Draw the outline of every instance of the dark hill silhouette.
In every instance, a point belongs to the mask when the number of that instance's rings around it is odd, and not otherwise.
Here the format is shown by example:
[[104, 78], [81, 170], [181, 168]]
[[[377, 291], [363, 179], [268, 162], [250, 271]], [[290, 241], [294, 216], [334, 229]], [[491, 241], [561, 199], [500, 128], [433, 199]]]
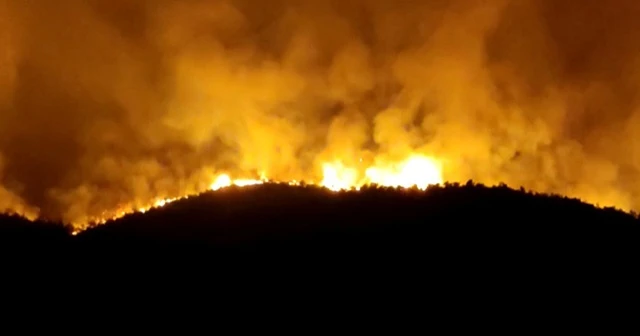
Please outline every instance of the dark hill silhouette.
[[231, 188], [191, 197], [145, 213], [134, 214], [72, 236], [69, 229], [52, 223], [31, 222], [15, 217], [2, 216], [0, 220], [1, 269], [4, 279], [21, 275], [15, 288], [21, 288], [35, 279], [45, 291], [72, 293], [87, 297], [137, 294], [143, 290], [156, 297], [160, 293], [188, 290], [194, 298], [212, 290], [217, 298], [231, 287], [259, 295], [272, 293], [280, 299], [284, 290], [320, 293], [329, 283], [334, 294], [356, 290], [381, 301], [380, 293], [405, 296], [421, 302], [439, 302], [440, 307], [458, 308], [458, 302], [492, 303], [499, 297], [508, 305], [529, 306], [532, 301], [548, 306], [548, 301], [569, 295], [574, 303], [595, 300], [594, 292], [608, 293], [602, 297], [625, 297], [636, 286], [635, 266], [638, 260], [639, 220], [633, 215], [612, 209], [600, 209], [573, 199], [528, 193], [503, 187], [490, 187], [468, 184], [431, 188], [427, 191], [366, 188], [359, 192], [337, 193], [315, 187], [295, 187], [273, 184], [241, 188]]
[[550, 260], [558, 256], [592, 256], [637, 255], [640, 223], [636, 216], [610, 208], [603, 209], [568, 198], [530, 193], [511, 189], [505, 186], [489, 187], [469, 183], [433, 187], [426, 191], [371, 187], [355, 192], [337, 193], [311, 186], [293, 187], [281, 183], [239, 188], [230, 188], [185, 199], [145, 213], [137, 213], [86, 231], [73, 238], [64, 226], [41, 222], [34, 223], [15, 217], [2, 216], [0, 227], [3, 246], [26, 250], [49, 249], [51, 255], [71, 256], [94, 255], [132, 257], [136, 255], [156, 256], [179, 253], [223, 259], [232, 251], [234, 256], [244, 256], [288, 258], [366, 256], [390, 257], [399, 255], [420, 258], [425, 255], [440, 260], [455, 258], [484, 258], [514, 262], [527, 258], [546, 258]]
[[624, 248], [634, 250], [640, 231], [640, 223], [636, 217], [614, 209], [600, 209], [574, 199], [533, 194], [502, 187], [491, 188], [469, 184], [430, 188], [427, 192], [370, 187], [357, 192], [336, 193], [315, 187], [293, 187], [277, 184], [227, 189], [213, 193], [208, 193], [143, 214], [136, 214], [85, 232], [77, 238], [88, 246], [99, 247], [117, 246], [121, 249], [136, 249], [141, 243], [158, 248], [164, 246], [232, 248], [237, 251], [258, 251], [288, 257], [301, 253], [319, 256], [380, 253], [387, 254], [409, 252], [413, 255], [441, 250], [450, 250], [449, 257], [456, 253], [492, 253], [502, 258], [518, 251], [533, 255], [544, 253], [548, 255], [578, 251], [588, 251], [602, 255]]
[[16, 215], [0, 215], [0, 246], [5, 247], [21, 247], [26, 249], [41, 246], [58, 246], [61, 244], [66, 244], [70, 242], [69, 228], [59, 224], [42, 221], [31, 221]]
[[229, 248], [239, 251], [249, 251], [335, 253], [434, 249], [438, 246], [460, 251], [541, 250], [559, 252], [576, 250], [611, 251], [623, 248], [634, 253], [640, 232], [638, 217], [611, 208], [601, 209], [574, 199], [518, 191], [505, 187], [487, 187], [468, 183], [433, 187], [426, 191], [371, 187], [365, 188], [358, 192], [333, 192], [312, 186], [294, 187], [282, 184], [270, 184], [241, 188], [230, 188], [185, 199], [145, 213], [137, 213], [81, 233], [75, 237], [70, 237], [68, 228], [50, 223], [26, 221], [16, 217], [2, 217], [0, 227], [3, 245], [27, 247], [40, 246], [109, 251], [163, 250], [175, 248], [214, 252]]

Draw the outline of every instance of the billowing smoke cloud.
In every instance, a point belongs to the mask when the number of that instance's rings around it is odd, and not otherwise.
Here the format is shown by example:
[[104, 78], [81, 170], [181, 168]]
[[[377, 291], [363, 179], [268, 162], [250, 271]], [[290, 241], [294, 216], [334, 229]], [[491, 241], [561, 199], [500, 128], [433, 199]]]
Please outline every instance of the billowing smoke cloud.
[[150, 199], [204, 189], [218, 170], [286, 180], [317, 178], [321, 161], [337, 159], [356, 166], [360, 160], [393, 160], [417, 151], [443, 158], [446, 179], [524, 186], [542, 192], [556, 192], [626, 209], [640, 209], [640, 150], [638, 96], [640, 85], [640, 2], [632, 0], [601, 1], [593, 0], [447, 0], [421, 1], [399, 0], [189, 0], [60, 0], [0, 1], [0, 207], [22, 212], [39, 210], [42, 215], [76, 223], [123, 203], [146, 204]]

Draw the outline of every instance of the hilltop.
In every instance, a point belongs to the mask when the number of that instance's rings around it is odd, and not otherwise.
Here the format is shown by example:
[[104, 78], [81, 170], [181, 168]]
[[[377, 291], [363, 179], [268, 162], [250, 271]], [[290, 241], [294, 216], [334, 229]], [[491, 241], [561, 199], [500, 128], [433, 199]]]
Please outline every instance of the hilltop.
[[[618, 291], [617, 297], [626, 297], [628, 289], [635, 287], [634, 272], [639, 250], [640, 222], [635, 216], [613, 209], [601, 209], [574, 199], [530, 193], [505, 187], [488, 187], [470, 184], [429, 187], [427, 191], [365, 188], [357, 192], [332, 192], [322, 188], [267, 184], [240, 188], [232, 187], [181, 200], [147, 212], [130, 215], [72, 236], [70, 229], [56, 223], [31, 222], [15, 217], [3, 216], [0, 220], [0, 232], [4, 275], [17, 280], [13, 288], [29, 287], [29, 291], [72, 294], [87, 298], [138, 295], [142, 292], [164, 300], [170, 292], [198, 299], [211, 291], [217, 300], [228, 294], [236, 301], [239, 293], [250, 296], [276, 295], [268, 302], [303, 293], [352, 295], [354, 290], [371, 299], [409, 298], [415, 302], [435, 304], [440, 309], [457, 309], [461, 302], [474, 302], [483, 306], [504, 300], [506, 308], [518, 305], [535, 309], [530, 303], [537, 302], [547, 307], [552, 300], [568, 296], [577, 302], [584, 302], [586, 292], [592, 302], [596, 292]], [[516, 309], [511, 312], [516, 315], [523, 313]]]
[[548, 254], [579, 249], [602, 252], [623, 248], [635, 250], [635, 243], [640, 233], [640, 222], [635, 216], [610, 208], [603, 209], [569, 198], [531, 193], [506, 187], [489, 187], [469, 183], [430, 187], [427, 191], [369, 187], [356, 192], [333, 192], [313, 186], [296, 187], [280, 184], [268, 184], [239, 188], [233, 187], [188, 198], [145, 213], [137, 213], [85, 231], [74, 237], [70, 236], [69, 229], [57, 224], [27, 221], [16, 217], [5, 216], [0, 220], [4, 245], [74, 249], [98, 251], [134, 251], [169, 250], [183, 251], [193, 250], [214, 252], [229, 248], [238, 251], [282, 252], [286, 254], [306, 253], [341, 254], [367, 251], [371, 253], [445, 248], [457, 252], [537, 251], [542, 247]]

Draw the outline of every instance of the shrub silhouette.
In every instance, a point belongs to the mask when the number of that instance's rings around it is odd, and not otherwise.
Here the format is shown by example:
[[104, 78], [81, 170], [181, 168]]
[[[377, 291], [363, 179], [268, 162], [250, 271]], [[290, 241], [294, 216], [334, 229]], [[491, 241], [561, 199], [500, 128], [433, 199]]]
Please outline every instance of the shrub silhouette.
[[358, 192], [335, 192], [309, 185], [294, 187], [283, 184], [268, 184], [241, 188], [233, 187], [192, 197], [143, 213], [136, 213], [86, 231], [73, 238], [63, 226], [44, 222], [31, 222], [12, 216], [2, 216], [0, 223], [4, 245], [66, 247], [80, 249], [148, 249], [170, 247], [213, 249], [217, 252], [220, 248], [278, 250], [330, 251], [335, 252], [420, 249], [452, 246], [469, 251], [506, 250], [538, 250], [542, 247], [551, 251], [562, 251], [574, 249], [611, 250], [623, 247], [634, 248], [639, 229], [637, 216], [610, 208], [601, 209], [574, 199], [510, 189], [505, 185], [486, 187], [469, 181], [463, 184], [453, 183], [431, 187], [426, 191], [373, 186], [364, 187]]

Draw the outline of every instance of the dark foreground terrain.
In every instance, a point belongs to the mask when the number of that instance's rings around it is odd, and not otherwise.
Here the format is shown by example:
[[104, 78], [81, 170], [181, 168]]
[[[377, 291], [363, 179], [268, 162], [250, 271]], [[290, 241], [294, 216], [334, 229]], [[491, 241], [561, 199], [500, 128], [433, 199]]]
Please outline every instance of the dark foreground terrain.
[[601, 257], [615, 254], [634, 255], [639, 251], [640, 221], [634, 216], [612, 209], [600, 209], [576, 200], [553, 196], [537, 195], [502, 187], [491, 188], [470, 184], [430, 188], [427, 192], [372, 187], [359, 192], [337, 193], [313, 187], [295, 187], [273, 184], [239, 189], [232, 188], [191, 198], [143, 214], [139, 213], [86, 231], [76, 236], [71, 236], [68, 229], [60, 225], [41, 222], [32, 223], [15, 217], [2, 217], [0, 226], [3, 249], [10, 249], [16, 256], [39, 255], [45, 251], [48, 256], [81, 258], [88, 255], [98, 256], [179, 254], [184, 253], [213, 258], [278, 256], [278, 260], [301, 258], [319, 258], [359, 256], [371, 259], [403, 255], [402, 259], [430, 257], [452, 258], [459, 257], [523, 258], [593, 254]]
[[[570, 295], [572, 306], [592, 307], [594, 300], [629, 300], [637, 279], [636, 270], [640, 248], [640, 222], [635, 216], [611, 209], [599, 209], [576, 200], [527, 193], [503, 187], [492, 188], [469, 184], [430, 188], [427, 192], [373, 188], [351, 193], [336, 193], [313, 187], [293, 187], [282, 185], [267, 185], [236, 189], [232, 188], [189, 198], [143, 214], [135, 214], [73, 236], [63, 226], [41, 222], [33, 223], [14, 217], [3, 217], [0, 223], [1, 281], [17, 278], [17, 284], [1, 287], [16, 293], [16, 288], [43, 289], [49, 293], [77, 294], [88, 299], [145, 292], [152, 297], [166, 299], [166, 293], [190, 291], [191, 298], [200, 297], [205, 291], [234, 296], [238, 293], [267, 293], [281, 300], [284, 287], [291, 293], [313, 293], [322, 297], [331, 293], [357, 292], [372, 300], [382, 300], [382, 292], [397, 298], [405, 297], [417, 304], [438, 302], [438, 311], [461, 308], [460, 302], [475, 303], [474, 314], [484, 311], [500, 297], [503, 307], [524, 306], [537, 310], [535, 302], [564, 314], [563, 309], [550, 303]], [[222, 280], [226, 285], [213, 285]]]

